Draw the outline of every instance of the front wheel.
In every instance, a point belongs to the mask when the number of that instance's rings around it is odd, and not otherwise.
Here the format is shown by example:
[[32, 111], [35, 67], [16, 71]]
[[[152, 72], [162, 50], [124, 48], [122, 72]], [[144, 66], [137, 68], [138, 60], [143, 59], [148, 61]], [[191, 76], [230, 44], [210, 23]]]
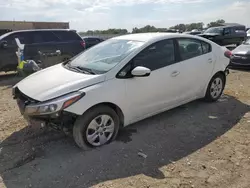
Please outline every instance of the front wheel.
[[223, 92], [225, 85], [226, 80], [225, 79], [225, 75], [221, 74], [223, 73], [219, 73], [217, 74], [211, 79], [207, 88], [206, 94], [204, 100], [210, 102], [214, 102], [218, 100], [221, 96]]
[[111, 108], [107, 106], [98, 106], [91, 109], [77, 119], [73, 128], [73, 136], [76, 143], [80, 148], [86, 150], [92, 147], [99, 147], [101, 146], [109, 143], [115, 139], [117, 135], [119, 128], [119, 118], [116, 112]]

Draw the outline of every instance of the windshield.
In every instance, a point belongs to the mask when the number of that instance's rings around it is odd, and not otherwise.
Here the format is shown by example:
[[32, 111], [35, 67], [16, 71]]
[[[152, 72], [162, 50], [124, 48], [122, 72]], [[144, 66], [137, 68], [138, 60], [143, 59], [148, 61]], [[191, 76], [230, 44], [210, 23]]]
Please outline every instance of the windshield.
[[247, 34], [250, 34], [250, 28], [247, 32]]
[[207, 29], [204, 33], [211, 33], [222, 34], [223, 32], [223, 28], [215, 27], [217, 28], [211, 28]]
[[98, 74], [102, 74], [109, 71], [126, 57], [134, 50], [138, 48], [144, 44], [144, 42], [138, 41], [127, 40], [115, 39], [111, 39], [106, 41], [105, 41], [96, 45], [82, 53], [82, 54], [75, 58], [70, 62], [69, 61], [69, 66], [74, 67], [76, 67], [80, 69], [91, 70], [92, 73]]

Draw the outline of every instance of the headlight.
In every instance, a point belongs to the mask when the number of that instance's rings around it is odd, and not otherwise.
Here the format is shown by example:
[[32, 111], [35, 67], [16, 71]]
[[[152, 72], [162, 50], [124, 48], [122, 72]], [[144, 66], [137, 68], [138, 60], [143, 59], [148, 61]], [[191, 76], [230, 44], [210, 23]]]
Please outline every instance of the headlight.
[[57, 109], [57, 104], [47, 104], [49, 105], [44, 104], [46, 105], [36, 106], [27, 106], [25, 110], [25, 113], [30, 114], [46, 114], [55, 112]]
[[46, 102], [38, 103], [40, 104], [30, 105], [26, 106], [25, 110], [25, 114], [30, 115], [44, 115], [54, 113], [62, 110], [68, 107], [82, 98], [85, 94], [84, 92], [75, 92], [73, 93], [59, 97], [55, 99], [50, 100]]

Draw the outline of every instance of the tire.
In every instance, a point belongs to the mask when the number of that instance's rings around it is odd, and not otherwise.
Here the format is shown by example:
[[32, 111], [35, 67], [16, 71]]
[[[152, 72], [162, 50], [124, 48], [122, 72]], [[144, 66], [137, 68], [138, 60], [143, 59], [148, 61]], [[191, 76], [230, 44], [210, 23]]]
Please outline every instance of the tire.
[[[73, 137], [78, 147], [79, 147], [84, 150], [87, 150], [91, 148], [99, 147], [101, 146], [109, 143], [115, 139], [118, 133], [119, 129], [119, 117], [115, 111], [111, 108], [107, 106], [103, 105], [92, 108], [92, 109], [89, 110], [83, 115], [78, 118], [77, 119], [74, 125], [73, 130]], [[104, 132], [108, 130], [108, 129], [113, 131], [113, 133], [107, 134], [110, 132]], [[105, 143], [102, 143], [104, 139], [102, 138], [106, 137], [107, 139]], [[105, 127], [100, 125], [104, 125], [104, 121], [106, 121]], [[93, 142], [91, 144], [90, 139], [90, 137]], [[99, 125], [97, 129], [95, 125]], [[112, 119], [107, 120], [108, 118], [109, 117]]]
[[[208, 102], [214, 102], [218, 100], [221, 96], [224, 90], [225, 84], [226, 82], [225, 75], [222, 74], [224, 73], [218, 73], [214, 75], [210, 81], [206, 91], [206, 96], [205, 94], [204, 100]], [[217, 87], [215, 86], [216, 84], [217, 86]]]

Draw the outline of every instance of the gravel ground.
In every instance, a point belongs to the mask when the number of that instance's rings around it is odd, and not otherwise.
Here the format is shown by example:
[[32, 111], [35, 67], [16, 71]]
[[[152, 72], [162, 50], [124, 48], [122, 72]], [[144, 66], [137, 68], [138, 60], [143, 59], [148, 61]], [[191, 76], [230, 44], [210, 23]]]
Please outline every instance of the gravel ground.
[[37, 188], [64, 187], [73, 188], [98, 187], [102, 188], [111, 187], [137, 187], [190, 188], [195, 187], [246, 188], [250, 187], [250, 90], [250, 72], [231, 71], [228, 80], [224, 96], [216, 103], [207, 103], [196, 101], [145, 120], [123, 129], [116, 141], [101, 148], [83, 152], [77, 148], [71, 138], [67, 138], [62, 134], [53, 131], [43, 130], [36, 126], [29, 126], [20, 115], [15, 102], [11, 97], [11, 86], [17, 82], [18, 78], [14, 75], [0, 75], [0, 124], [0, 187], [14, 188], [33, 187]]

